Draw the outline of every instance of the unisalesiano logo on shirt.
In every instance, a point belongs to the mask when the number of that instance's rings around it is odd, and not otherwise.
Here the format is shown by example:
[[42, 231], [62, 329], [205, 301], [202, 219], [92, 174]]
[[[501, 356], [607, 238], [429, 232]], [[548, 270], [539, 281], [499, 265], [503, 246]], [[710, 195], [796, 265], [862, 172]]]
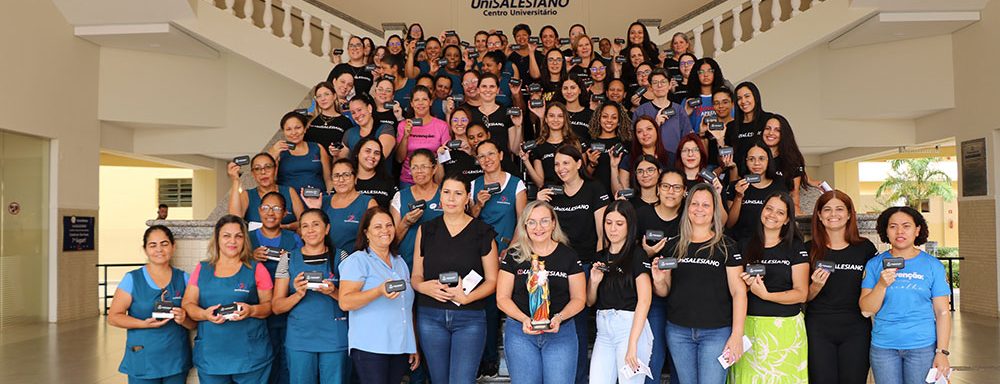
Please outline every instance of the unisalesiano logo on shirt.
[[589, 210], [589, 204], [582, 204], [578, 205], [569, 207], [553, 207], [553, 210], [559, 212], [570, 212], [580, 210]]

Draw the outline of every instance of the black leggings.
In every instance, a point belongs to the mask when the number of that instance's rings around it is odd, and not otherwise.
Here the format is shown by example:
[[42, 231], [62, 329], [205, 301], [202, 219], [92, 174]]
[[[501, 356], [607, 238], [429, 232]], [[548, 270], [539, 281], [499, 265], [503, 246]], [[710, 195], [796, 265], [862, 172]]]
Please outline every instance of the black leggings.
[[869, 352], [872, 326], [870, 321], [857, 314], [806, 314], [805, 321], [808, 339], [808, 371], [811, 384], [866, 384], [869, 368]]
[[408, 354], [381, 354], [352, 349], [350, 352], [350, 356], [353, 362], [355, 370], [361, 383], [370, 384], [400, 384], [404, 375], [408, 370]]

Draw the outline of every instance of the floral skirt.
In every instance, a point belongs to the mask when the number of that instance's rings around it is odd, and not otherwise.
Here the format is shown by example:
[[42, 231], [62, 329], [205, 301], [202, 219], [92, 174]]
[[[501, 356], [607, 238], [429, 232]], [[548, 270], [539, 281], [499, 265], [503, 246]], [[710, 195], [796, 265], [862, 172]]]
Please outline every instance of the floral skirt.
[[808, 345], [803, 313], [790, 317], [777, 317], [747, 316], [745, 323], [745, 335], [752, 341], [752, 348], [744, 354], [738, 362], [730, 368], [728, 379], [729, 384], [783, 384], [808, 383], [807, 358]]

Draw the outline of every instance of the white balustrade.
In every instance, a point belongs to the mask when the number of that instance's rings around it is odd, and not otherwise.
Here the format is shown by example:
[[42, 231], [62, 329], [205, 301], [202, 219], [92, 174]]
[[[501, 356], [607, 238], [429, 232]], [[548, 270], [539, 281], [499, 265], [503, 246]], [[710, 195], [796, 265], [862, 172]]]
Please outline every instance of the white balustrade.
[[328, 57], [331, 51], [330, 27], [330, 24], [326, 22], [321, 20], [322, 33], [321, 50], [321, 57]]
[[273, 15], [272, 0], [265, 0], [263, 11], [263, 21], [265, 30], [272, 35], [274, 32], [273, 25]]
[[790, 4], [792, 9], [790, 18], [798, 15], [802, 13], [801, 8], [801, 0], [791, 0]]
[[225, 0], [225, 9], [228, 10], [231, 15], [236, 15], [235, 10], [235, 0]]
[[694, 53], [696, 57], [703, 57], [703, 45], [701, 39], [701, 37], [704, 31], [704, 27], [701, 25], [695, 27], [693, 31], [694, 49]]
[[348, 48], [349, 42], [352, 35], [351, 33], [342, 30], [340, 35], [342, 42], [341, 48], [344, 52], [341, 56], [341, 62], [345, 62], [349, 61]]
[[732, 17], [733, 25], [732, 32], [733, 42], [732, 47], [736, 47], [742, 44], [743, 31], [741, 23], [741, 14], [743, 9], [742, 4], [737, 6], [732, 9]]
[[723, 51], [723, 41], [721, 27], [723, 17], [724, 16], [720, 15], [713, 18], [713, 44], [714, 48], [713, 57], [718, 57]]
[[780, 0], [772, 0], [771, 14], [772, 16], [772, 23], [771, 28], [781, 23], [782, 9]]
[[292, 30], [291, 16], [292, 6], [291, 4], [286, 2], [282, 5], [283, 11], [283, 18], [282, 29], [283, 35], [282, 39], [288, 42], [292, 42], [291, 34]]
[[303, 21], [301, 41], [302, 41], [302, 48], [307, 51], [311, 53], [312, 27], [311, 20], [312, 16], [304, 11], [300, 11], [301, 16]]
[[760, 4], [762, 0], [751, 0], [751, 6], [752, 14], [751, 23], [753, 31], [752, 37], [757, 37], [761, 32], [762, 23], [760, 11]]
[[244, 0], [244, 5], [243, 10], [244, 16], [244, 20], [252, 25], [254, 23], [253, 18], [253, 11], [254, 9], [253, 4], [254, 0]]

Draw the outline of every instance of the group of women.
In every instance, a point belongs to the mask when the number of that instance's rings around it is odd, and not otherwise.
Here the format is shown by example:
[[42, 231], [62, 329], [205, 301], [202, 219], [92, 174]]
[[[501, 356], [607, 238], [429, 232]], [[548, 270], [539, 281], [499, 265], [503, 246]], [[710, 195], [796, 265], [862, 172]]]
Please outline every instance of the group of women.
[[[860, 235], [852, 199], [836, 189], [823, 192], [812, 211], [812, 240], [804, 243], [794, 217], [802, 212], [798, 191], [821, 184], [809, 177], [787, 118], [763, 110], [760, 89], [748, 81], [731, 88], [714, 59], [694, 57], [686, 35], [676, 35], [665, 52], [651, 43], [645, 25], [632, 23], [625, 38], [606, 44], [575, 24], [566, 45], [550, 25], [533, 37], [529, 25], [514, 26], [511, 45], [501, 31], [481, 31], [467, 44], [453, 30], [428, 38], [417, 23], [379, 48], [362, 36], [347, 40], [347, 62], [338, 64], [315, 89], [312, 110], [290, 112], [279, 120], [283, 138], [247, 162], [231, 162], [229, 213], [217, 222], [206, 259], [187, 274], [170, 266], [175, 241], [168, 227], [150, 226], [142, 240], [149, 264], [128, 274], [117, 289], [108, 322], [130, 330], [121, 370], [133, 382], [184, 382], [193, 363], [201, 382], [388, 383], [468, 383], [498, 373], [501, 334], [508, 373], [513, 383], [655, 383], [669, 370], [671, 383], [865, 383], [870, 367], [877, 383], [917, 383], [934, 367], [947, 374], [950, 325], [943, 266], [918, 248], [927, 240], [927, 222], [910, 208], [890, 208], [878, 218], [878, 234], [889, 250], [881, 253]], [[248, 169], [257, 185], [244, 190], [239, 177]], [[186, 337], [190, 329], [198, 329], [192, 349]]]

